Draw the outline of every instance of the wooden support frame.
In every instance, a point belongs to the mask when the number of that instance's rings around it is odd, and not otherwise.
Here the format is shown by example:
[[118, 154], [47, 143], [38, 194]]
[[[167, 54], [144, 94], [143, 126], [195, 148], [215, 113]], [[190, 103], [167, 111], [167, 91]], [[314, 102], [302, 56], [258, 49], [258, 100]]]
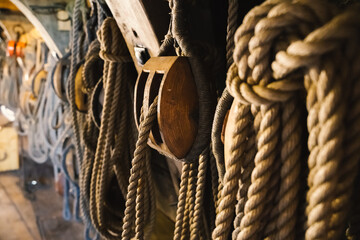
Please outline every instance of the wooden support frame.
[[107, 3], [124, 37], [131, 55], [133, 59], [138, 72], [140, 72], [141, 67], [136, 58], [134, 48], [137, 46], [146, 48], [150, 56], [157, 56], [161, 42], [167, 32], [170, 20], [170, 10], [166, 1], [160, 0], [147, 1], [145, 0], [106, 0]]

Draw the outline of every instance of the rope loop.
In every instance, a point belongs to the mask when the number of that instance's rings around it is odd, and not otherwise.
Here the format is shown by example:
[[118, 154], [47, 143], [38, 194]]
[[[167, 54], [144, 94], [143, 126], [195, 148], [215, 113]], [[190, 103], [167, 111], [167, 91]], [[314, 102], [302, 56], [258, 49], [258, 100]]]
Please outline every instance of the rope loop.
[[247, 105], [253, 104], [257, 106], [262, 105], [269, 105], [276, 102], [284, 102], [291, 98], [297, 91], [303, 89], [303, 85], [299, 78], [294, 80], [290, 79], [282, 79], [278, 81], [272, 82], [266, 85], [262, 85], [258, 84], [253, 85], [241, 79], [238, 75], [238, 70], [237, 65], [233, 63], [230, 67], [228, 72], [227, 79], [227, 87], [230, 94], [234, 97], [241, 103]]
[[132, 62], [132, 61], [131, 57], [127, 56], [117, 56], [113, 54], [105, 52], [106, 51], [102, 50], [99, 52], [99, 56], [105, 61], [111, 62], [114, 63], [128, 63]]

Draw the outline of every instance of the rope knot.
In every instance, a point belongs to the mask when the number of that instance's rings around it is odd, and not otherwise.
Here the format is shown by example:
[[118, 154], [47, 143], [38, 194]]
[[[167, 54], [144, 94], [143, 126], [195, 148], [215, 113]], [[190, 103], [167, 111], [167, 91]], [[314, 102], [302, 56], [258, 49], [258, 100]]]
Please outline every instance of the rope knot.
[[[358, 4], [339, 14], [334, 5], [324, 1], [309, 1], [305, 0], [293, 1], [274, 0], [265, 2], [261, 5], [254, 8], [245, 16], [243, 23], [237, 30], [235, 34], [234, 65], [230, 68], [227, 81], [228, 92], [244, 104], [266, 105], [276, 102], [282, 102], [288, 100], [294, 93], [302, 88], [301, 84], [308, 69], [322, 64], [324, 57], [341, 49], [351, 49], [355, 45], [348, 43], [357, 41], [354, 35], [359, 35], [360, 19]], [[352, 58], [354, 54], [351, 50], [345, 50], [346, 57]]]
[[103, 50], [102, 49], [99, 53], [99, 56], [105, 61], [116, 63], [127, 63], [132, 62], [132, 60], [130, 56], [118, 56], [107, 52]]
[[301, 78], [287, 79], [283, 79], [279, 80], [266, 84], [265, 81], [258, 83], [250, 76], [246, 81], [241, 79], [238, 74], [238, 68], [234, 62], [230, 67], [228, 72], [227, 81], [226, 81], [228, 90], [230, 94], [243, 104], [247, 105], [252, 104], [257, 106], [260, 105], [269, 105], [273, 103], [280, 102], [284, 102], [291, 98], [297, 91], [303, 88]]

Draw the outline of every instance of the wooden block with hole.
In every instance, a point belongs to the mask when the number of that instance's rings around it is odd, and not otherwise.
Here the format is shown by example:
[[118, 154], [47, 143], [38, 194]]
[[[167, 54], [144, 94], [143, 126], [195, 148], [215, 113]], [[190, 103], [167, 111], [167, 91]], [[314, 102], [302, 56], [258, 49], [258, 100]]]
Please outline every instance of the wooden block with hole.
[[15, 128], [9, 127], [3, 127], [1, 128], [0, 129], [0, 172], [15, 170], [19, 169], [19, 157], [18, 140], [18, 136], [17, 132]]

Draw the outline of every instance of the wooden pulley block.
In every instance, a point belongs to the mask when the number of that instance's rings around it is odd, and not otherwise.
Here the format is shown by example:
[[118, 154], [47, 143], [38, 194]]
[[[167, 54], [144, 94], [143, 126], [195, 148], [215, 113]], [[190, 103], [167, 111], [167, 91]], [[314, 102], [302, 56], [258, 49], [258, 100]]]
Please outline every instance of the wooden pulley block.
[[83, 68], [83, 64], [81, 64], [78, 68], [75, 78], [75, 86], [74, 90], [75, 96], [75, 104], [78, 111], [83, 112], [87, 112], [88, 108], [87, 101], [88, 101], [88, 97], [84, 90], [83, 80], [82, 76]]
[[150, 106], [158, 95], [157, 117], [154, 126], [151, 131], [148, 144], [155, 149], [167, 155], [182, 159], [187, 155], [195, 140], [198, 130], [199, 103], [196, 85], [191, 69], [190, 65], [186, 57], [172, 56], [174, 57], [154, 57], [149, 59], [144, 65], [136, 83], [135, 90], [135, 101], [134, 108], [136, 124], [139, 128], [141, 110], [146, 116]]
[[66, 82], [69, 74], [70, 68], [70, 60], [68, 59], [60, 59], [56, 65], [56, 66], [53, 77], [52, 85], [55, 93], [62, 101], [67, 102], [66, 89]]
[[39, 95], [44, 82], [46, 81], [46, 79], [48, 72], [43, 69], [39, 71], [35, 74], [35, 75], [32, 81], [32, 92], [35, 98], [38, 98]]

